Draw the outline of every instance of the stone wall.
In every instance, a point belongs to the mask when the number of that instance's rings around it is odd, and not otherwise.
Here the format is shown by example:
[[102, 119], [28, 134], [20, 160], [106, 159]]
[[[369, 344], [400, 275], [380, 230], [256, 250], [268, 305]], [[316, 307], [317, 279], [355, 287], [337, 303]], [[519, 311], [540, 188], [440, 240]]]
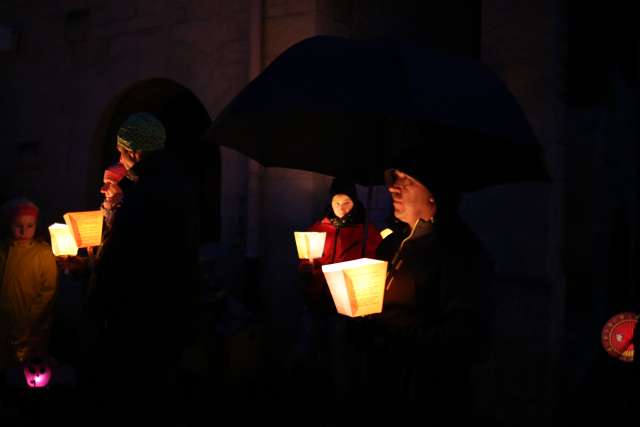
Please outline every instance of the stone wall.
[[[93, 209], [93, 198], [88, 197], [99, 183], [96, 173], [103, 161], [95, 148], [111, 142], [95, 140], [95, 133], [109, 104], [129, 86], [151, 78], [169, 79], [191, 91], [213, 118], [221, 109], [248, 81], [248, 1], [123, 1], [64, 1], [4, 2], [0, 7], [0, 22], [18, 29], [19, 44], [14, 52], [0, 52], [0, 68], [2, 72], [0, 112], [6, 119], [1, 124], [3, 156], [0, 162], [2, 173], [0, 192], [4, 197], [18, 193], [25, 193], [43, 205], [44, 224], [60, 219], [63, 212], [78, 209]], [[223, 230], [233, 229], [230, 223], [238, 201], [234, 200], [223, 211]], [[233, 160], [224, 159], [228, 166]]]

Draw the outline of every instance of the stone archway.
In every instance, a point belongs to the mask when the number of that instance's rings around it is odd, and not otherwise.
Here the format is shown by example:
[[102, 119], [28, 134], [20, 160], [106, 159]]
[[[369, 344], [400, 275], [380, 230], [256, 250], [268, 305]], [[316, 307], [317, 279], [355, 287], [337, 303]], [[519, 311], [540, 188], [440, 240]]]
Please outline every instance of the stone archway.
[[205, 142], [202, 137], [211, 124], [211, 120], [207, 111], [198, 98], [187, 88], [171, 80], [155, 78], [134, 83], [117, 94], [103, 112], [94, 136], [94, 144], [90, 159], [92, 166], [87, 200], [98, 200], [100, 195], [96, 190], [100, 184], [104, 168], [118, 159], [115, 149], [116, 133], [121, 124], [129, 114], [141, 111], [147, 111], [156, 115], [164, 123], [167, 134], [166, 149], [174, 153], [186, 166], [198, 188], [201, 222], [201, 242], [218, 241], [220, 233], [220, 156], [219, 147]]

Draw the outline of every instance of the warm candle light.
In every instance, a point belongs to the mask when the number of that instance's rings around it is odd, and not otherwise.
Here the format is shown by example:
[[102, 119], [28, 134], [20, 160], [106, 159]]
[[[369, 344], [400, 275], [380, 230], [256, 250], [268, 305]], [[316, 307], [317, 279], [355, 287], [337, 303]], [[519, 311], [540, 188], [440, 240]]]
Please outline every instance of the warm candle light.
[[326, 235], [326, 232], [294, 232], [294, 236], [296, 244], [299, 259], [307, 259], [311, 260], [321, 258], [323, 253]]
[[368, 258], [360, 258], [360, 259], [321, 266], [330, 290], [338, 313], [352, 317], [369, 315], [368, 314], [381, 313], [383, 304], [387, 262]]
[[78, 251], [78, 247], [68, 226], [64, 224], [55, 223], [49, 226], [49, 230], [51, 238], [52, 253], [56, 256], [64, 256], [68, 255], [73, 256], [77, 255]]

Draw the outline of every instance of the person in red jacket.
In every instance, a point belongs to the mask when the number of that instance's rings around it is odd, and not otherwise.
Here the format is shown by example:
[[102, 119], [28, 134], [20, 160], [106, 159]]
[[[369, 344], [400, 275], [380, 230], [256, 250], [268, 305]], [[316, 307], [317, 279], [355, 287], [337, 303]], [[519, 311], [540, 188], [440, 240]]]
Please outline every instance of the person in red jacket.
[[304, 286], [305, 303], [311, 311], [329, 313], [337, 312], [321, 268], [323, 265], [353, 260], [360, 258], [375, 258], [377, 248], [382, 239], [378, 229], [367, 220], [365, 209], [359, 200], [354, 184], [342, 178], [335, 178], [332, 182], [329, 193], [330, 201], [324, 217], [312, 225], [307, 231], [318, 232], [326, 232], [326, 238], [322, 257], [313, 261], [305, 260], [300, 260], [300, 270], [303, 275], [307, 274]]
[[[335, 403], [344, 404], [349, 392], [351, 379], [350, 366], [352, 357], [347, 338], [348, 322], [354, 320], [338, 313], [322, 271], [323, 265], [364, 258], [375, 258], [377, 248], [382, 239], [378, 229], [368, 221], [364, 207], [358, 198], [354, 184], [342, 178], [337, 178], [332, 181], [329, 193], [330, 201], [324, 217], [312, 225], [307, 231], [320, 232], [327, 232], [322, 257], [311, 262], [307, 260], [300, 260], [299, 268], [306, 310], [303, 318], [305, 347], [301, 358], [305, 375], [301, 375], [305, 386], [322, 401], [330, 401], [335, 398]], [[318, 402], [315, 398], [308, 402]], [[331, 417], [331, 413], [324, 414]]]

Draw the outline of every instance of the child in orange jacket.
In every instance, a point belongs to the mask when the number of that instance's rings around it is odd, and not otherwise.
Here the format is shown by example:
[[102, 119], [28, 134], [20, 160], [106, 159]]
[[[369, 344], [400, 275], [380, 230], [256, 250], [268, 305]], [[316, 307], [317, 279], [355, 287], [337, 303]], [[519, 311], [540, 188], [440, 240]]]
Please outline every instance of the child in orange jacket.
[[8, 236], [0, 241], [0, 318], [0, 370], [13, 366], [32, 356], [46, 353], [49, 339], [53, 307], [58, 289], [58, 274], [55, 258], [48, 243], [34, 239], [39, 210], [35, 204], [26, 199], [18, 198], [7, 202], [2, 208], [3, 222], [8, 225]]

